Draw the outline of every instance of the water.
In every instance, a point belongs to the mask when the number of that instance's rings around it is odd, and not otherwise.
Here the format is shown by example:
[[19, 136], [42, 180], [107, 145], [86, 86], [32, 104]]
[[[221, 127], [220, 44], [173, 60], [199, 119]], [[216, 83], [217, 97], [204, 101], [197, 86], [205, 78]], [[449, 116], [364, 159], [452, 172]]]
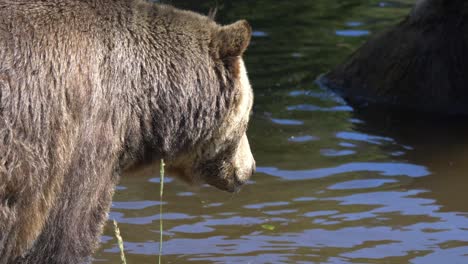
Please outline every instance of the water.
[[[254, 29], [254, 38], [245, 59], [257, 98], [249, 132], [252, 148], [258, 164], [258, 171], [248, 185], [237, 195], [220, 192], [211, 187], [193, 188], [171, 178], [165, 183], [163, 263], [413, 263], [417, 264], [468, 263], [468, 195], [466, 191], [468, 164], [468, 126], [457, 124], [457, 120], [425, 120], [406, 112], [404, 117], [379, 112], [374, 109], [355, 110], [314, 83], [314, 79], [344, 59], [370, 35], [396, 22], [409, 11], [412, 1], [404, 0], [382, 2], [373, 0], [255, 1], [218, 1], [218, 20], [226, 24], [241, 18], [248, 18]], [[116, 193], [110, 218], [118, 220], [125, 242], [128, 263], [156, 263], [159, 244], [159, 181], [156, 173], [123, 178]], [[119, 255], [110, 220], [93, 263], [119, 263]], [[174, 1], [174, 5], [207, 13], [216, 1]]]

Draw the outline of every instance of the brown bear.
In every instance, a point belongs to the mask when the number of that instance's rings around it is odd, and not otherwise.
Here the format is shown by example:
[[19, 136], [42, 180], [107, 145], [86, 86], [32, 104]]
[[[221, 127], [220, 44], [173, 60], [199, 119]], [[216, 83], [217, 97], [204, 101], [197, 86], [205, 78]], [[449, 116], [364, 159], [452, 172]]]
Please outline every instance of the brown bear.
[[103, 225], [107, 218], [114, 187], [122, 173], [164, 159], [169, 172], [191, 183], [205, 182], [224, 190], [235, 191], [252, 175], [255, 165], [246, 135], [246, 131], [253, 100], [253, 95], [241, 56], [250, 42], [251, 28], [245, 20], [221, 27], [208, 17], [162, 5], [139, 0], [0, 0], [0, 264], [13, 263], [47, 264], [62, 263], [86, 263], [98, 244]]
[[356, 105], [368, 104], [381, 105], [396, 109], [408, 109], [446, 114], [468, 114], [468, 1], [462, 0], [418, 0], [410, 14], [402, 22], [386, 31], [372, 38], [343, 63], [324, 76], [319, 81], [337, 92]]

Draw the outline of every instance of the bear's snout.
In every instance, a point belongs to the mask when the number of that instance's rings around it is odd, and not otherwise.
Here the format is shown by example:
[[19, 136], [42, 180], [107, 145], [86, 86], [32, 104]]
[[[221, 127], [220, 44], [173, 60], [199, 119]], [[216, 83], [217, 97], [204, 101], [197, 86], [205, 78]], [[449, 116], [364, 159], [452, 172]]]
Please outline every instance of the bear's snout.
[[251, 152], [250, 146], [246, 135], [244, 134], [239, 143], [236, 153], [234, 157], [234, 164], [235, 172], [233, 177], [234, 187], [235, 187], [233, 191], [238, 191], [241, 186], [246, 183], [255, 172], [256, 170], [256, 164], [253, 156]]
[[208, 161], [201, 163], [198, 167], [199, 174], [202, 181], [219, 189], [230, 192], [238, 192], [242, 186], [247, 182], [256, 170], [256, 164], [253, 156], [251, 152], [247, 136], [244, 134], [241, 138], [238, 144], [233, 151], [224, 152], [220, 153], [218, 157]]
[[236, 192], [240, 191], [240, 189], [250, 178], [255, 172], [256, 170], [256, 165], [254, 160], [253, 159], [253, 163], [250, 168], [242, 173], [237, 173], [234, 175], [234, 179], [232, 188], [230, 188], [229, 192]]

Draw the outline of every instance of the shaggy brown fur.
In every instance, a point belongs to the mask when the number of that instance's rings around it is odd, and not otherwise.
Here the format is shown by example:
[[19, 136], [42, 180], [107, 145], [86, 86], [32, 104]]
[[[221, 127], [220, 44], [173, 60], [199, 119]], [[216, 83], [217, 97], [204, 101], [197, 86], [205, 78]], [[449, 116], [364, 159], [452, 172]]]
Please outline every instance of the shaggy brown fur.
[[41, 0], [0, 0], [0, 264], [13, 263], [85, 263], [96, 246], [110, 206], [113, 189], [122, 171], [164, 158], [169, 168], [191, 182], [206, 181], [222, 189], [233, 191], [252, 174], [254, 163], [245, 135], [252, 96], [241, 57], [250, 40], [251, 29], [244, 20], [222, 28], [207, 17], [169, 7], [136, 0]]
[[459, 113], [468, 114], [468, 2], [463, 0], [419, 0], [409, 16], [404, 21], [390, 29], [372, 38], [345, 62], [326, 75], [321, 81], [354, 103], [375, 103], [401, 108], [408, 108], [426, 111], [455, 114]]

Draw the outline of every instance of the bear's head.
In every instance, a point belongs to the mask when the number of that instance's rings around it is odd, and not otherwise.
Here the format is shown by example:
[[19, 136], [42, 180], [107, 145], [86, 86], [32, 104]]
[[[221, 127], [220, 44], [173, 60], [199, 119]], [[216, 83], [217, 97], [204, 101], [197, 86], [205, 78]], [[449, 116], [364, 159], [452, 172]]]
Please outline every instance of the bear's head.
[[207, 183], [222, 190], [233, 192], [238, 190], [240, 186], [248, 180], [255, 170], [255, 163], [246, 134], [253, 103], [253, 94], [242, 57], [250, 42], [252, 30], [249, 24], [243, 20], [224, 26], [219, 25], [210, 18], [192, 12], [182, 11], [163, 5], [156, 5], [156, 18], [151, 22], [153, 32], [152, 40], [154, 49], [149, 57], [156, 58], [153, 73], [156, 77], [148, 82], [151, 88], [146, 93], [150, 95], [150, 116], [143, 124], [147, 129], [142, 133], [149, 136], [144, 139], [144, 153], [143, 160], [155, 162], [157, 158], [164, 158], [168, 174], [179, 178], [191, 184]]
[[244, 184], [255, 171], [255, 161], [251, 152], [246, 132], [253, 104], [253, 94], [244, 63], [241, 57], [249, 44], [251, 36], [251, 27], [247, 22], [242, 20], [230, 25], [217, 27], [211, 36], [210, 47], [210, 55], [213, 60], [218, 77], [223, 79], [219, 81], [221, 90], [230, 90], [227, 106], [217, 125], [209, 137], [201, 141], [190, 154], [177, 159], [172, 163], [167, 163], [169, 172], [191, 183], [207, 183], [222, 190], [233, 192], [238, 191], [240, 186]]

